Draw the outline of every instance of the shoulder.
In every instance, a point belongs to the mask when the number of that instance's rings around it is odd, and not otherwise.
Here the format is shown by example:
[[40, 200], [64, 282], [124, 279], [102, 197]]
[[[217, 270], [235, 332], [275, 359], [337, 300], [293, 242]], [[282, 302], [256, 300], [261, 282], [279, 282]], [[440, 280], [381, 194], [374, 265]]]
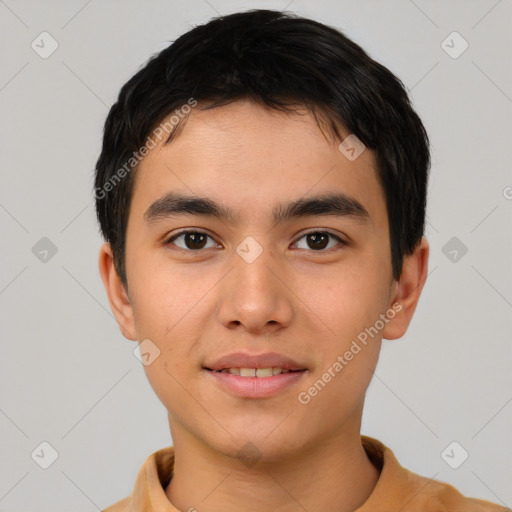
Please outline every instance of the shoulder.
[[127, 497], [122, 499], [105, 509], [101, 510], [101, 512], [130, 512], [130, 496]]
[[383, 504], [396, 506], [401, 512], [512, 512], [509, 508], [484, 500], [465, 496], [450, 484], [420, 475], [405, 468], [401, 465], [391, 450], [378, 440], [362, 435], [362, 443], [369, 458], [381, 472], [379, 480], [372, 494], [363, 508], [358, 512], [374, 512], [382, 510]]
[[403, 512], [418, 512], [418, 510], [431, 512], [512, 512], [510, 509], [489, 501], [465, 496], [451, 485], [441, 481], [431, 479], [409, 472], [410, 475], [415, 484], [414, 486], [417, 494], [411, 496], [407, 504], [403, 509]]

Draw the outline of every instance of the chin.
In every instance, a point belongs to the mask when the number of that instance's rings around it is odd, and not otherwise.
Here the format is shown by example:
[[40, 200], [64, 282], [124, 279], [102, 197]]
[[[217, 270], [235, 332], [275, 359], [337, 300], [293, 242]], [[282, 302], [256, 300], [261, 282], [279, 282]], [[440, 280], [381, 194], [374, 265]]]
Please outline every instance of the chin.
[[278, 420], [271, 427], [268, 423], [264, 428], [260, 428], [256, 425], [239, 425], [235, 431], [230, 430], [231, 435], [224, 433], [222, 440], [217, 437], [213, 439], [205, 440], [213, 449], [228, 457], [238, 459], [250, 468], [257, 462], [275, 462], [295, 455], [298, 450], [303, 450], [298, 446], [302, 445], [301, 440], [297, 438], [298, 433], [296, 428], [284, 428], [280, 429]]

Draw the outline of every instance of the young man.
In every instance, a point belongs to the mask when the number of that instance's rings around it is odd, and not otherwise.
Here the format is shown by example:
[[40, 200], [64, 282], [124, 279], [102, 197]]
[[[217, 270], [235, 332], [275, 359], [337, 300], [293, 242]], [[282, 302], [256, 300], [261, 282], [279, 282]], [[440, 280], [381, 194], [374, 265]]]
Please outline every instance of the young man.
[[107, 508], [107, 512], [142, 511], [360, 511], [504, 511], [500, 505], [465, 497], [449, 485], [416, 475], [401, 467], [390, 449], [378, 441], [360, 434], [364, 397], [377, 363], [382, 340], [403, 337], [414, 313], [427, 275], [429, 245], [423, 236], [430, 155], [427, 135], [399, 80], [338, 31], [316, 22], [265, 9], [222, 17], [191, 30], [153, 58], [123, 88], [107, 119], [95, 185], [98, 217], [106, 243], [101, 247], [99, 266], [110, 304], [123, 335], [140, 343], [141, 358], [150, 384], [167, 410], [173, 445], [153, 453], [140, 469], [132, 495]]

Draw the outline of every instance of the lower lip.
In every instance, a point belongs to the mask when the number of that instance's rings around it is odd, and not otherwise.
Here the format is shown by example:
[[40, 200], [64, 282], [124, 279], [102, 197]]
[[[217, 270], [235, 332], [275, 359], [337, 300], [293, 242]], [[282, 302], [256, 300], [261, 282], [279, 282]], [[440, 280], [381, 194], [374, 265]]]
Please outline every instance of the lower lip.
[[284, 373], [270, 377], [243, 377], [232, 374], [205, 370], [220, 386], [232, 394], [245, 398], [267, 398], [273, 396], [296, 383], [303, 377], [307, 370], [297, 371]]

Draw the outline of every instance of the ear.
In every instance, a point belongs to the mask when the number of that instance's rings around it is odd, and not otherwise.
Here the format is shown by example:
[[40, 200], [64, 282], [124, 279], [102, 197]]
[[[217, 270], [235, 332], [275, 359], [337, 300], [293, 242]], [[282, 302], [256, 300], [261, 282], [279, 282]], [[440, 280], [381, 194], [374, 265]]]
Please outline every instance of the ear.
[[392, 293], [389, 308], [395, 311], [395, 315], [386, 325], [383, 331], [383, 338], [391, 340], [402, 337], [406, 332], [411, 321], [428, 274], [428, 268], [429, 246], [427, 239], [424, 236], [411, 255], [404, 257], [404, 262], [401, 275], [399, 281], [394, 281], [394, 289]]
[[111, 309], [115, 317], [123, 336], [132, 341], [136, 341], [136, 333], [132, 306], [128, 295], [115, 267], [111, 245], [107, 242], [101, 246], [99, 254], [99, 270], [109, 301]]

